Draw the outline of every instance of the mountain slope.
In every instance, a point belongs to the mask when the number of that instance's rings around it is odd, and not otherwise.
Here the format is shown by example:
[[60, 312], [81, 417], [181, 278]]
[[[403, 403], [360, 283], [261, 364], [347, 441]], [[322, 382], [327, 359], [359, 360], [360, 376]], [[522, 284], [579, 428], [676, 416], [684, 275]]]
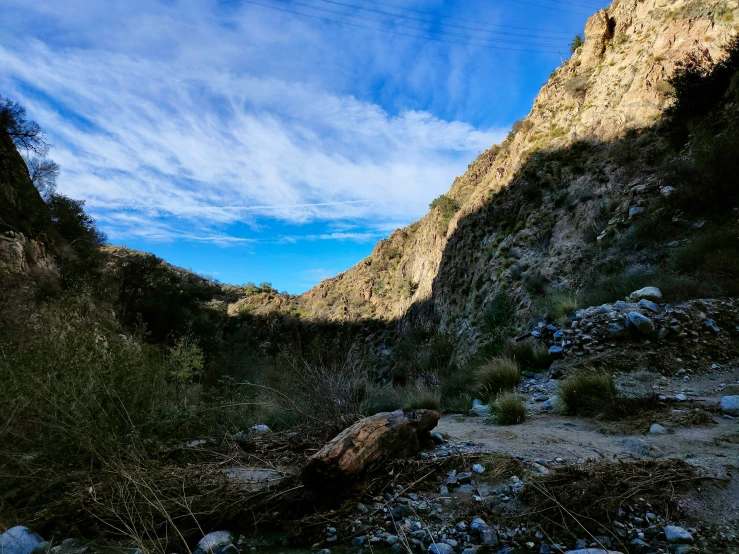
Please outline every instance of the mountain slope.
[[[476, 288], [477, 304], [484, 306], [498, 288], [509, 284], [500, 277], [508, 258], [500, 252], [528, 245], [533, 253], [520, 256], [537, 262], [542, 279], [570, 284], [589, 255], [588, 237], [607, 204], [630, 210], [629, 187], [648, 185], [655, 164], [645, 159], [633, 164], [632, 154], [660, 156], [665, 149], [651, 129], [670, 102], [670, 79], [681, 62], [692, 55], [707, 67], [723, 58], [726, 46], [737, 31], [737, 2], [711, 1], [617, 0], [606, 10], [601, 10], [588, 20], [584, 45], [553, 74], [537, 96], [530, 114], [516, 125], [506, 141], [484, 152], [452, 186], [447, 195], [462, 207], [445, 226], [449, 214], [437, 208], [418, 221], [377, 244], [372, 254], [354, 267], [290, 301], [311, 317], [335, 320], [394, 319], [419, 311], [434, 314], [444, 327], [448, 323], [457, 330], [469, 323], [461, 321], [474, 309], [469, 288]], [[575, 145], [576, 150], [565, 155], [580, 158], [580, 167], [563, 172], [562, 164], [545, 158]], [[490, 213], [496, 194], [516, 183], [514, 194]], [[529, 162], [542, 155], [542, 168]], [[569, 217], [551, 217], [558, 209]], [[520, 302], [531, 303], [525, 294], [518, 297]], [[495, 260], [493, 267], [479, 260]]]

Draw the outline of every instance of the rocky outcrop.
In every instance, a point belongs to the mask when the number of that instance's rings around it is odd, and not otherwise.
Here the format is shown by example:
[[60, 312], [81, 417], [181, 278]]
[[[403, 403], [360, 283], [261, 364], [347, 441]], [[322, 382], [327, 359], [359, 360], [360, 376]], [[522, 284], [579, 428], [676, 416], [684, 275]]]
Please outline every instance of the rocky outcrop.
[[0, 275], [19, 274], [30, 275], [36, 272], [41, 272], [51, 274], [58, 274], [58, 269], [52, 255], [45, 244], [41, 240], [28, 238], [22, 233], [7, 230], [4, 234], [0, 234]]
[[[480, 340], [480, 318], [500, 290], [506, 290], [521, 311], [529, 311], [535, 301], [536, 282], [576, 289], [592, 278], [594, 249], [644, 217], [653, 203], [667, 195], [648, 160], [650, 153], [659, 151], [661, 139], [650, 131], [671, 101], [669, 79], [689, 55], [709, 67], [723, 57], [730, 39], [738, 33], [738, 1], [615, 0], [607, 9], [598, 11], [587, 21], [584, 44], [552, 74], [536, 98], [529, 116], [516, 124], [506, 140], [481, 154], [453, 184], [447, 195], [461, 207], [451, 218], [437, 209], [377, 244], [371, 255], [346, 272], [325, 281], [299, 297], [257, 296], [239, 300], [239, 309], [301, 313], [304, 317], [336, 321], [399, 320], [406, 325], [436, 327], [459, 336], [458, 348], [472, 351]], [[650, 264], [645, 254], [632, 249], [618, 262], [627, 265]]]

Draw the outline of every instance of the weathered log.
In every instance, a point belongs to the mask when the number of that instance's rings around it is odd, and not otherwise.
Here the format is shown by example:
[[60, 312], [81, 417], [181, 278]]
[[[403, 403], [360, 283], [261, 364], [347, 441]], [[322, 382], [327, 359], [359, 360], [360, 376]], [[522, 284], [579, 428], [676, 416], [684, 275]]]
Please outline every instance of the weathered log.
[[309, 459], [302, 473], [303, 480], [306, 484], [315, 483], [324, 483], [330, 480], [344, 480], [357, 475], [383, 459], [403, 457], [415, 454], [420, 450], [421, 444], [429, 439], [430, 431], [437, 425], [440, 415], [437, 411], [420, 409], [407, 411], [384, 412], [362, 419], [343, 431]]

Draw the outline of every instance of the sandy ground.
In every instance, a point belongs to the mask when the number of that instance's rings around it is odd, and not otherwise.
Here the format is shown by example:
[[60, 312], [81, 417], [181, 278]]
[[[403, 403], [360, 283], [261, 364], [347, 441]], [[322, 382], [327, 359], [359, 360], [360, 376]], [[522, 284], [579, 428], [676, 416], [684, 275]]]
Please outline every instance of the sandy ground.
[[[713, 424], [695, 427], [684, 427], [655, 418], [653, 422], [663, 424], [669, 432], [663, 435], [648, 434], [648, 424], [642, 432], [625, 432], [623, 425], [540, 412], [533, 414], [524, 424], [513, 426], [498, 426], [478, 417], [444, 416], [437, 429], [454, 441], [477, 443], [487, 451], [520, 456], [528, 460], [553, 460], [560, 457], [570, 462], [586, 459], [627, 460], [632, 459], [679, 458], [702, 469], [706, 474], [719, 477], [721, 481], [711, 481], [681, 502], [688, 515], [700, 519], [711, 518], [723, 523], [739, 522], [739, 421], [715, 414]], [[698, 395], [691, 400], [673, 405], [674, 409], [690, 410], [698, 406], [717, 406], [722, 394], [716, 391], [718, 384], [739, 381], [739, 368], [733, 368], [693, 377], [688, 386]]]

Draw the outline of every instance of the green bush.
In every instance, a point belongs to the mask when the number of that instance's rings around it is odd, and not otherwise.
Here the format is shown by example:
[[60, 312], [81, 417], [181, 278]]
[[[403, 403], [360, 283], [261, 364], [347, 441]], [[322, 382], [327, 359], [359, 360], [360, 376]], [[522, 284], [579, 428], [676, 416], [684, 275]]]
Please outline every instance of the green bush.
[[498, 395], [493, 406], [493, 411], [496, 417], [497, 422], [502, 425], [514, 425], [523, 423], [527, 418], [527, 413], [524, 402], [520, 396], [513, 392], [505, 392]]
[[514, 359], [524, 371], [540, 371], [548, 369], [551, 364], [551, 358], [548, 349], [545, 345], [534, 341], [528, 340], [515, 343], [509, 343], [506, 347], [504, 351], [505, 356]]
[[441, 214], [441, 222], [443, 229], [445, 229], [455, 214], [461, 207], [459, 203], [451, 197], [447, 195], [440, 195], [429, 204], [430, 210], [439, 210]]
[[571, 54], [572, 53], [573, 53], [584, 44], [584, 39], [582, 34], [576, 34], [569, 46]]
[[481, 366], [477, 368], [475, 375], [477, 386], [477, 392], [484, 397], [489, 399], [494, 397], [501, 392], [515, 389], [521, 380], [521, 373], [517, 362], [513, 359], [503, 356], [499, 356], [491, 359]]
[[567, 414], [592, 416], [601, 413], [610, 413], [617, 407], [618, 394], [613, 378], [610, 374], [601, 373], [594, 370], [582, 370], [571, 375], [560, 384], [561, 396]]

